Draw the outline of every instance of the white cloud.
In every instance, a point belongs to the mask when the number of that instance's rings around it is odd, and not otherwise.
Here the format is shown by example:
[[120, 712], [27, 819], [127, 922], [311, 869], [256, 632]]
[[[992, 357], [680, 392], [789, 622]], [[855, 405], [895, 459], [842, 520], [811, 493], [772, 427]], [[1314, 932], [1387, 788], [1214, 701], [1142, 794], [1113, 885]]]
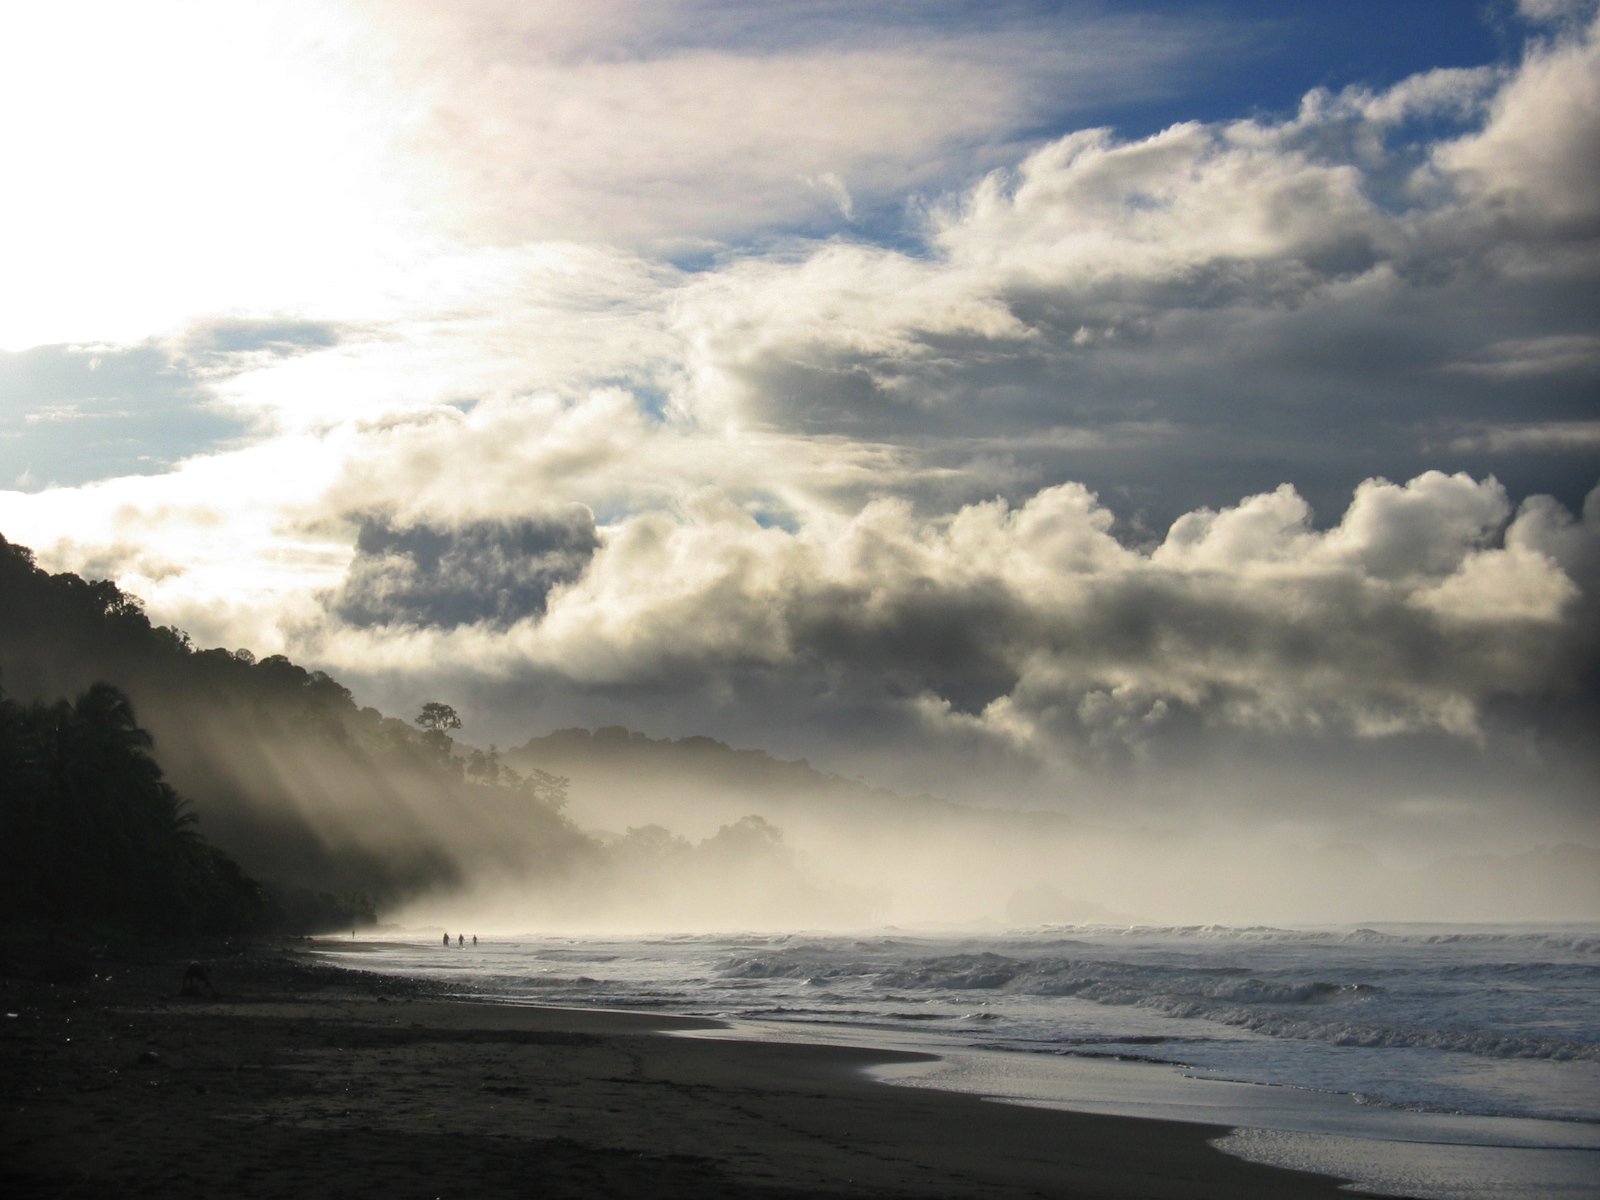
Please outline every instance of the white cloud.
[[912, 19], [871, 9], [768, 9], [759, 22], [737, 6], [690, 3], [591, 6], [582, 15], [545, 6], [479, 3], [372, 7], [373, 35], [389, 45], [388, 59], [405, 89], [425, 99], [410, 142], [439, 168], [440, 206], [459, 234], [496, 243], [595, 236], [613, 242], [729, 236], [821, 218], [824, 200], [804, 180], [849, 179], [853, 195], [875, 201], [991, 164], [1010, 142], [1009, 130], [1111, 93], [1129, 95], [1159, 88], [1161, 72], [1193, 51], [1201, 31], [1175, 22], [1159, 26], [1105, 15], [996, 12], [990, 20], [946, 25], [939, 5]]
[[1172, 525], [1165, 541], [1154, 552], [1153, 561], [1187, 569], [1237, 572], [1303, 558], [1305, 547], [1313, 541], [1310, 506], [1287, 483], [1270, 494], [1252, 497], [1221, 513], [1204, 510], [1185, 515]]
[[1525, 501], [1506, 532], [1505, 543], [1508, 550], [1525, 551], [1548, 558], [1558, 564], [1565, 574], [1582, 585], [1591, 599], [1600, 588], [1600, 485], [1587, 495], [1581, 514], [1576, 516], [1546, 497], [1532, 497]]
[[410, 283], [469, 252], [575, 240], [703, 251], [765, 230], [828, 226], [868, 204], [897, 203], [908, 188], [936, 187], [1014, 154], [1014, 130], [1110, 95], [1137, 96], [1168, 87], [1162, 73], [1192, 55], [1205, 34], [1193, 22], [1018, 13], [946, 28], [934, 9], [909, 22], [868, 9], [826, 15], [709, 4], [385, 4], [250, 0], [213, 8], [161, 0], [134, 9], [101, 0], [7, 12], [0, 30], [0, 106], [17, 115], [0, 139], [9, 175], [30, 182], [0, 198], [0, 255], [8, 263], [7, 303], [0, 304], [0, 346], [20, 347], [94, 337], [125, 345], [221, 314], [288, 314], [344, 321], [384, 319], [405, 302]]
[[[182, 75], [192, 46], [155, 48], [142, 61], [173, 76], [111, 123], [132, 139], [71, 160], [60, 213], [32, 195], [0, 221], [0, 243], [27, 247], [0, 339], [145, 337], [152, 329], [206, 399], [252, 419], [257, 445], [190, 459], [166, 475], [0, 498], [2, 529], [56, 567], [106, 570], [201, 640], [279, 650], [366, 681], [438, 677], [548, 695], [578, 718], [630, 705], [653, 719], [736, 723], [770, 707], [774, 722], [1049, 762], [1064, 771], [1155, 759], [1205, 737], [1490, 739], [1501, 710], [1562, 703], [1593, 654], [1596, 522], [1534, 492], [1556, 490], [1568, 506], [1600, 473], [1600, 438], [1579, 393], [1598, 358], [1585, 318], [1600, 275], [1595, 28], [1565, 24], [1513, 66], [1431, 71], [1384, 90], [1315, 91], [1290, 117], [1176, 124], [1144, 138], [1091, 128], [1022, 144], [1018, 130], [1068, 112], [1098, 86], [1145, 96], [1201, 42], [1199, 29], [1097, 18], [1072, 42], [1044, 37], [1031, 8], [984, 26], [928, 21], [897, 39], [893, 21], [825, 5], [760, 19], [742, 6], [478, 4], [270, 10], [177, 24], [200, 39], [259, 35], [268, 51], [248, 72]], [[577, 506], [594, 516], [596, 554], [537, 578], [540, 614], [460, 626], [356, 628], [332, 617], [363, 526], [463, 534], [517, 521], [542, 528]], [[148, 25], [113, 13], [84, 60], [128, 79], [105, 37], [147, 49], [179, 10], [157, 8]], [[202, 335], [267, 316], [317, 325], [292, 353]], [[177, 116], [194, 108], [203, 138], [233, 121], [262, 137], [197, 157]], [[86, 140], [101, 109], [64, 99], [53, 130]], [[103, 172], [152, 179], [145, 155], [167, 187], [109, 202]], [[165, 250], [197, 219], [196, 254], [168, 263]], [[25, 135], [22, 160], [59, 147], [44, 127]], [[70, 46], [72, 15], [39, 19]], [[450, 588], [475, 586], [464, 549]], [[891, 244], [870, 243], [905, 205]]]
[[1089, 291], [1097, 287], [1184, 282], [1184, 276], [1211, 262], [1278, 263], [1285, 270], [1375, 235], [1379, 225], [1360, 189], [1360, 175], [1348, 166], [1318, 164], [1281, 145], [1270, 132], [1252, 125], [1220, 130], [1189, 123], [1136, 143], [1117, 143], [1103, 130], [1061, 138], [1026, 160], [1013, 179], [994, 174], [970, 196], [960, 211], [943, 217], [937, 240], [959, 265], [980, 264], [1012, 283], [1039, 282]]
[[1495, 67], [1440, 68], [1407, 78], [1391, 88], [1376, 94], [1361, 90], [1348, 91], [1338, 96], [1338, 103], [1348, 106], [1361, 117], [1382, 126], [1396, 125], [1408, 120], [1433, 118], [1442, 116], [1463, 119], [1476, 114], [1489, 99], [1492, 88], [1505, 82], [1507, 72]]
[[1340, 525], [1323, 539], [1323, 549], [1336, 561], [1358, 565], [1363, 572], [1377, 578], [1397, 579], [1444, 575], [1457, 569], [1468, 554], [1495, 537], [1510, 515], [1510, 507], [1503, 488], [1492, 479], [1479, 483], [1464, 475], [1446, 476], [1438, 472], [1430, 472], [1400, 487], [1379, 479], [1362, 483]]
[[665, 306], [679, 275], [673, 268], [605, 247], [550, 243], [500, 251], [465, 252], [436, 259], [407, 283], [383, 319], [346, 326], [336, 345], [289, 359], [223, 361], [232, 371], [213, 381], [218, 399], [275, 427], [298, 432], [369, 423], [483, 401], [504, 401], [532, 391], [582, 394], [598, 379], [670, 387], [678, 348], [666, 325]]
[[345, 446], [325, 439], [283, 438], [227, 455], [192, 459], [163, 475], [125, 477], [76, 488], [54, 488], [31, 494], [0, 492], [5, 537], [33, 548], [44, 566], [112, 579], [146, 602], [153, 616], [188, 630], [200, 644], [244, 645], [266, 654], [284, 649], [297, 625], [319, 621], [323, 612], [316, 594], [342, 579], [352, 553], [345, 530], [320, 521], [315, 506], [344, 453]]
[[1581, 32], [1563, 36], [1549, 45], [1536, 45], [1512, 80], [1495, 98], [1490, 121], [1483, 130], [1441, 147], [1434, 157], [1439, 168], [1516, 229], [1529, 234], [1581, 233], [1594, 237], [1600, 210], [1600, 158], [1594, 151], [1600, 137], [1600, 17]]
[[1579, 589], [1552, 558], [1514, 546], [1470, 554], [1452, 575], [1418, 596], [1417, 602], [1445, 617], [1490, 626], [1529, 621], [1548, 623], [1557, 620], [1565, 609], [1580, 599]]
[[195, 316], [235, 311], [315, 310], [340, 312], [369, 303], [413, 261], [405, 182], [388, 154], [391, 101], [350, 70], [353, 30], [338, 8], [297, 3], [198, 6], [165, 0], [133, 6], [80, 1], [7, 11], [0, 27], [0, 107], [10, 114], [0, 144], [13, 185], [0, 200], [0, 253], [9, 280], [0, 304], [0, 346], [16, 347], [84, 339], [129, 343], [173, 329]]
[[1517, 8], [1521, 16], [1531, 21], [1542, 23], [1556, 23], [1582, 21], [1592, 18], [1596, 7], [1594, 0], [1518, 0]]
[[[1076, 484], [1047, 489], [1016, 508], [999, 501], [967, 507], [947, 518], [921, 519], [904, 503], [882, 500], [851, 516], [792, 532], [764, 526], [716, 492], [701, 492], [678, 509], [631, 516], [602, 531], [602, 545], [580, 578], [549, 593], [547, 611], [506, 633], [467, 627], [403, 635], [414, 661], [497, 662], [496, 672], [528, 672], [571, 688], [653, 687], [670, 678], [679, 692], [753, 674], [805, 696], [828, 678], [885, 721], [897, 708], [925, 723], [942, 713], [970, 735], [988, 730], [1008, 746], [1081, 759], [1160, 738], [1168, 719], [1224, 730], [1323, 730], [1361, 737], [1432, 731], [1477, 737], [1481, 708], [1496, 697], [1537, 695], [1567, 686], [1595, 600], [1561, 564], [1600, 551], [1592, 521], [1581, 530], [1544, 501], [1529, 506], [1503, 542], [1498, 531], [1510, 514], [1499, 486], [1435, 474], [1400, 484], [1364, 484], [1338, 526], [1316, 533], [1304, 502], [1288, 487], [1219, 512], [1190, 514], [1153, 553], [1136, 553], [1115, 540], [1112, 514]], [[374, 653], [399, 666], [388, 630], [331, 631], [318, 655], [359, 669]], [[1562, 558], [1537, 548], [1535, 527], [1567, 542]]]
[[828, 172], [818, 177], [808, 178], [806, 182], [826, 194], [833, 202], [846, 222], [854, 221], [854, 201], [844, 181], [836, 174]]

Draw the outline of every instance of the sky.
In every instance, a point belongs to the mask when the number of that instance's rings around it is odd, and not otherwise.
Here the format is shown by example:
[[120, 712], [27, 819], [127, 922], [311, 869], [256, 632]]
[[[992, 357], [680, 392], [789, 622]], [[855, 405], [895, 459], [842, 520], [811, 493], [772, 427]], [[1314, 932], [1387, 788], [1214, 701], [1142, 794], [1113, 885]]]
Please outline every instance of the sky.
[[623, 724], [661, 738], [706, 734], [892, 787], [1164, 829], [1251, 823], [1314, 839], [1452, 850], [1600, 840], [1600, 759], [1589, 744], [1600, 708], [1600, 18], [1587, 0], [1389, 4], [812, 2], [72, 3], [0, 15], [0, 532], [52, 568], [114, 579], [202, 646], [242, 647], [331, 671], [365, 702], [407, 717], [427, 699], [456, 706], [468, 741], [512, 745], [562, 726]]

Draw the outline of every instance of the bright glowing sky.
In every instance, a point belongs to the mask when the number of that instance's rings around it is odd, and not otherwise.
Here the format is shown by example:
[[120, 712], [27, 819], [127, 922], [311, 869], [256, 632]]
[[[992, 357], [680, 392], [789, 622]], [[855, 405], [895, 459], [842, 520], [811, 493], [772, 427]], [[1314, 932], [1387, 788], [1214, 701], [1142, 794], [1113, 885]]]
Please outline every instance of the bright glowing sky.
[[6, 10], [0, 41], [0, 531], [54, 567], [113, 577], [200, 642], [292, 654], [396, 712], [433, 697], [457, 704], [477, 740], [511, 742], [562, 724], [624, 723], [660, 735], [708, 733], [911, 787], [1150, 813], [1244, 811], [1383, 839], [1509, 827], [1544, 838], [1597, 837], [1593, 751], [1600, 530], [1600, 26], [1588, 2], [1337, 4], [432, 3], [67, 3]]

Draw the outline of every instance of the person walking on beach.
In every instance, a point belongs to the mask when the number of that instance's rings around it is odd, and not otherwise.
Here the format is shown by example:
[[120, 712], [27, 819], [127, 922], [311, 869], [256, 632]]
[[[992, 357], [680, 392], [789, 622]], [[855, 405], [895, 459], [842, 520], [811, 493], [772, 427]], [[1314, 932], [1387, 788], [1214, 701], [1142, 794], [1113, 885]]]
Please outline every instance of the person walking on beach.
[[448, 932], [445, 932], [443, 936], [443, 943], [442, 943], [445, 947], [449, 947], [450, 943]]
[[464, 947], [465, 943], [464, 934], [458, 934], [458, 939], [457, 941], [458, 947]]

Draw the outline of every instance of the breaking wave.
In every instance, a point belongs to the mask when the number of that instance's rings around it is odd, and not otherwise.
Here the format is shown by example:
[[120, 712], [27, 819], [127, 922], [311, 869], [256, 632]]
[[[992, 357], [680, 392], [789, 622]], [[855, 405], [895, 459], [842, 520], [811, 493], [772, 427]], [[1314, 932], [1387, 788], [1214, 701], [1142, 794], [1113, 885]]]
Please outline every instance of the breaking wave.
[[1294, 930], [1268, 926], [1232, 926], [1211, 924], [1180, 926], [1089, 926], [1049, 927], [1055, 931], [1094, 935], [1096, 939], [1156, 940], [1315, 945], [1448, 946], [1527, 952], [1546, 952], [1600, 957], [1600, 938], [1591, 933], [1509, 930], [1382, 930], [1364, 927], [1348, 931], [1324, 930]]
[[[803, 985], [836, 990], [864, 989], [867, 994], [946, 998], [953, 1004], [975, 992], [1029, 997], [1073, 997], [1104, 1005], [1133, 1007], [1175, 1018], [1199, 1019], [1264, 1036], [1372, 1048], [1422, 1047], [1500, 1059], [1600, 1061], [1600, 1043], [1495, 1031], [1486, 1016], [1444, 1022], [1408, 1020], [1408, 1009], [1390, 1010], [1384, 985], [1360, 979], [1280, 977], [1234, 965], [1180, 966], [1073, 957], [1026, 957], [989, 951], [910, 958], [893, 953], [859, 954], [860, 945], [833, 951], [814, 945], [732, 957], [722, 965], [725, 980], [790, 980]], [[1572, 966], [1539, 962], [1480, 964], [1440, 963], [1433, 970], [1442, 984], [1466, 971], [1476, 979], [1502, 982], [1506, 988], [1529, 988], [1571, 973]], [[1586, 954], [1593, 939], [1574, 938], [1559, 947], [1569, 954]], [[1220, 927], [1200, 927], [1207, 938]]]

